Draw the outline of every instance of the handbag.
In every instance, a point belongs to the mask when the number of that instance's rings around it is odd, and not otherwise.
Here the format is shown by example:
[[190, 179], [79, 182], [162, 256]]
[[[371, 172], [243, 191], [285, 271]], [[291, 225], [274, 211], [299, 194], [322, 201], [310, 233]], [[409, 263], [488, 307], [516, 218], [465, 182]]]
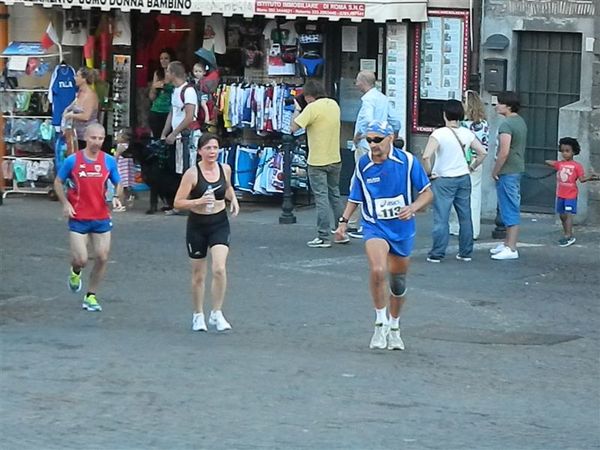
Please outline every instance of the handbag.
[[470, 151], [470, 147], [467, 151], [467, 146], [462, 143], [459, 138], [457, 134], [452, 128], [448, 127], [447, 127], [452, 133], [455, 137], [460, 146], [463, 151], [463, 154], [468, 165], [470, 165], [472, 161], [472, 152]]

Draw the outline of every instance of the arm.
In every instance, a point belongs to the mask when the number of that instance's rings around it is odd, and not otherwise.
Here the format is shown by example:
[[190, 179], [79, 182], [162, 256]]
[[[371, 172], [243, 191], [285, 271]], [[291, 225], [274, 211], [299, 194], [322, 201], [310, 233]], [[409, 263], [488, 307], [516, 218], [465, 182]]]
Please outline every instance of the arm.
[[301, 128], [296, 122], [296, 118], [301, 114], [302, 110], [296, 99], [294, 99], [294, 103], [295, 107], [294, 112], [292, 117], [291, 130], [292, 134], [294, 133]]
[[225, 199], [231, 202], [231, 206], [230, 207], [230, 211], [235, 218], [238, 215], [239, 211], [239, 203], [235, 194], [234, 188], [231, 184], [231, 167], [227, 164], [223, 164], [224, 171], [226, 180], [226, 188]]
[[108, 156], [110, 162], [107, 163], [109, 171], [109, 178], [113, 185], [115, 189], [114, 194], [112, 201], [113, 208], [121, 208], [124, 201], [123, 196], [123, 187], [121, 183], [121, 179], [118, 170], [116, 159]]
[[157, 73], [155, 72], [153, 76], [153, 78], [149, 91], [149, 98], [152, 102], [153, 101], [155, 100], [158, 94], [158, 90], [163, 88], [164, 84], [164, 80], [158, 80]]
[[54, 181], [54, 191], [58, 199], [61, 203], [63, 207], [63, 213], [65, 217], [70, 218], [74, 218], [76, 214], [74, 209], [66, 197], [64, 189], [64, 180], [57, 175]]
[[557, 161], [555, 160], [545, 160], [544, 162], [545, 164], [553, 167], [554, 168], [555, 168]]
[[430, 136], [425, 149], [423, 153], [422, 160], [423, 167], [426, 173], [430, 176], [432, 169], [432, 165], [431, 160], [435, 152], [439, 148], [439, 144], [437, 140], [432, 136]]
[[504, 165], [509, 155], [510, 151], [510, 145], [512, 138], [511, 134], [505, 133], [499, 134], [499, 150], [497, 154], [497, 158], [492, 172], [492, 176], [497, 182], [500, 171]]
[[195, 167], [187, 170], [183, 176], [174, 200], [174, 208], [179, 209], [184, 209], [189, 210], [193, 208], [202, 206], [208, 203], [214, 203], [214, 197], [205, 195], [196, 199], [189, 199], [190, 192], [193, 189], [197, 182], [197, 170]]
[[[346, 206], [342, 215], [342, 217], [347, 221], [343, 222], [338, 222], [338, 226], [335, 232], [337, 238], [341, 238], [345, 235], [347, 228], [348, 222], [347, 222], [357, 208], [359, 204], [351, 201], [347, 201]], [[336, 218], [337, 221], [340, 218]]]
[[474, 149], [477, 155], [476, 160], [470, 164], [470, 170], [474, 170], [482, 164], [487, 155], [487, 151], [483, 145], [479, 140], [480, 139], [475, 138], [471, 143], [470, 147]]
[[432, 202], [433, 198], [433, 194], [430, 187], [428, 185], [424, 190], [420, 192], [417, 198], [414, 202], [409, 205], [402, 208], [399, 213], [398, 218], [402, 220], [408, 220], [412, 218], [416, 213], [426, 206]]
[[353, 143], [357, 144], [365, 137], [364, 132], [368, 123], [372, 121], [374, 116], [374, 107], [369, 103], [363, 100], [357, 119], [357, 128], [355, 136], [354, 134]]
[[84, 122], [90, 120], [93, 110], [98, 111], [98, 100], [97, 96], [93, 91], [90, 94], [84, 97], [79, 105], [82, 111], [77, 113], [73, 112], [70, 112], [65, 115], [65, 118], [68, 118]]
[[163, 130], [161, 134], [161, 140], [165, 140], [167, 136], [168, 136], [171, 129], [172, 115], [172, 109], [168, 114]]
[[187, 129], [194, 119], [194, 114], [196, 106], [195, 104], [186, 103], [184, 107], [185, 117], [183, 121], [168, 135], [166, 139], [167, 143], [172, 144], [174, 143], [176, 139], [180, 134], [183, 130]]

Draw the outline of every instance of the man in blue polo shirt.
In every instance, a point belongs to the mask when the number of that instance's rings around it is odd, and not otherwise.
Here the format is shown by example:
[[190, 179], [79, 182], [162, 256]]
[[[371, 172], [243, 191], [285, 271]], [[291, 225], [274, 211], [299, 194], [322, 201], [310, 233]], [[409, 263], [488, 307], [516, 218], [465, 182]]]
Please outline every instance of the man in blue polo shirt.
[[[404, 344], [400, 335], [400, 312], [405, 301], [407, 273], [416, 230], [414, 214], [431, 202], [433, 197], [429, 180], [419, 161], [409, 153], [393, 147], [394, 131], [386, 121], [371, 121], [366, 128], [366, 139], [370, 148], [369, 152], [361, 157], [357, 163], [347, 204], [343, 214], [339, 219], [339, 225], [336, 233], [339, 237], [345, 235], [348, 219], [359, 204], [362, 206], [362, 225], [370, 272], [370, 289], [376, 313], [375, 329], [370, 344], [370, 348], [383, 348], [403, 350]], [[388, 272], [390, 288], [389, 302], [386, 295], [385, 282]], [[412, 192], [419, 193], [413, 202]], [[389, 303], [389, 320], [386, 312]]]

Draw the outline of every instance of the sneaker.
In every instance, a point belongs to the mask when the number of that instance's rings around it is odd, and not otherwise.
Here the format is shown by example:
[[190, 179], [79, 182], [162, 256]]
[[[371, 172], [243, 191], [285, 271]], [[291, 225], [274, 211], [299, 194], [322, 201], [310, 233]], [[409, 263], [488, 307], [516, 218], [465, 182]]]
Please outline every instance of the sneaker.
[[404, 350], [405, 346], [400, 334], [400, 328], [390, 328], [388, 336], [388, 341], [387, 350]]
[[460, 256], [462, 255], [458, 254], [456, 255], [456, 259], [462, 261], [467, 262], [471, 262], [472, 260], [472, 258], [470, 257]]
[[505, 247], [503, 250], [498, 253], [492, 255], [491, 258], [495, 260], [508, 260], [517, 259], [519, 258], [519, 254], [517, 250], [513, 251], [509, 247]]
[[383, 323], [375, 324], [374, 332], [370, 343], [370, 348], [373, 349], [377, 348], [378, 349], [385, 349], [387, 346], [387, 337], [389, 329], [388, 326], [383, 324]]
[[356, 239], [363, 239], [363, 230], [361, 226], [360, 228], [359, 228], [355, 230], [347, 230], [347, 233], [349, 237]]
[[78, 274], [74, 273], [71, 269], [71, 273], [68, 280], [68, 285], [70, 290], [75, 293], [80, 291], [82, 287], [81, 272]]
[[180, 215], [180, 211], [177, 209], [174, 208], [167, 210], [163, 213], [167, 216], [169, 216]]
[[313, 248], [327, 248], [331, 247], [331, 243], [330, 241], [326, 241], [322, 239], [317, 237], [311, 241], [307, 242], [307, 246]]
[[194, 313], [193, 316], [192, 327], [192, 331], [207, 331], [207, 327], [205, 322], [205, 318], [203, 313]]
[[439, 263], [443, 260], [442, 259], [441, 257], [433, 256], [428, 256], [427, 259], [428, 262], [435, 263]]
[[571, 245], [576, 242], [576, 238], [572, 236], [568, 238], [566, 237], [559, 240], [559, 246], [562, 247], [567, 247]]
[[222, 331], [229, 330], [232, 328], [230, 324], [224, 317], [222, 311], [219, 310], [215, 311], [211, 311], [209, 318], [209, 324], [216, 327], [217, 331]]
[[350, 240], [350, 239], [347, 234], [340, 239], [335, 238], [333, 242], [336, 244], [345, 244], [349, 242]]
[[491, 249], [490, 250], [490, 254], [494, 255], [499, 253], [503, 251], [505, 247], [506, 247], [504, 243], [500, 243], [495, 247]]
[[82, 308], [88, 311], [97, 312], [103, 311], [101, 306], [97, 301], [95, 294], [89, 294], [91, 295], [86, 295], [82, 304]]

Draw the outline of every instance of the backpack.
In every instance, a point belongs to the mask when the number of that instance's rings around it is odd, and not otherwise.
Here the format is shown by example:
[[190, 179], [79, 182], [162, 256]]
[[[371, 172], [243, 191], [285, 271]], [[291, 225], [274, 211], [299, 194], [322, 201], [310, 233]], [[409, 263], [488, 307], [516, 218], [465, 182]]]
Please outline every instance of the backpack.
[[[187, 82], [180, 93], [181, 100], [184, 105], [183, 110], [185, 107], [185, 91], [189, 88], [193, 88], [197, 99], [197, 116], [195, 116], [193, 122], [189, 125], [188, 129], [193, 130], [201, 129], [203, 125], [212, 120], [214, 120], [215, 107], [215, 103], [213, 95], [205, 93], [202, 85], [199, 86], [195, 83]], [[207, 106], [209, 117], [205, 117], [204, 112], [201, 107], [201, 97], [204, 95], [208, 95]]]

